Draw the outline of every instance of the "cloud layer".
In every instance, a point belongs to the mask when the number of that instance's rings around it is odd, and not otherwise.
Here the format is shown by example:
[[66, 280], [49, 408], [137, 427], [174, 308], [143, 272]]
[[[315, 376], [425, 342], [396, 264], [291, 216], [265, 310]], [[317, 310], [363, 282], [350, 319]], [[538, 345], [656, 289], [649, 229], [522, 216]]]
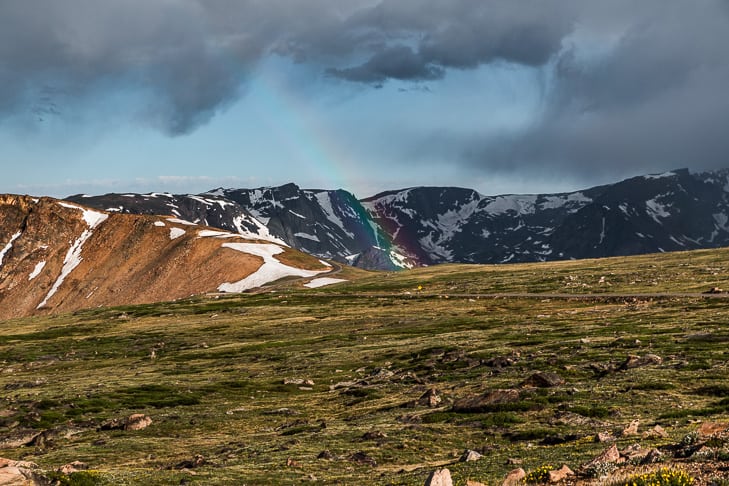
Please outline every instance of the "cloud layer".
[[517, 132], [487, 133], [463, 142], [457, 162], [501, 172], [530, 169], [625, 173], [639, 167], [647, 170], [686, 166], [700, 168], [728, 166], [729, 87], [729, 4], [724, 0], [661, 0], [596, 2], [580, 0], [338, 0], [120, 0], [112, 3], [93, 0], [30, 0], [0, 2], [0, 120], [29, 113], [35, 116], [63, 116], [77, 106], [92, 103], [116, 93], [134, 93], [132, 105], [125, 108], [133, 116], [171, 135], [188, 134], [244, 94], [247, 81], [261, 59], [274, 54], [316, 67], [332, 84], [351, 83], [380, 87], [391, 80], [417, 83], [436, 82], [455, 70], [464, 71], [490, 65], [513, 65], [533, 69], [546, 79], [542, 107], [530, 126]]

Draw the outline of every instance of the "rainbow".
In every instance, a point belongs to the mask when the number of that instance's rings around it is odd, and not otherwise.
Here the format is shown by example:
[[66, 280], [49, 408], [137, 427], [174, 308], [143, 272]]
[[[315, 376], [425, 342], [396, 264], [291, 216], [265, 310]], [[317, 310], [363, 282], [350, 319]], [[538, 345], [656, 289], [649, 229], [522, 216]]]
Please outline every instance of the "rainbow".
[[[287, 81], [279, 69], [262, 67], [253, 83], [257, 99], [264, 104], [265, 109], [256, 114], [277, 137], [280, 142], [299, 155], [310, 167], [315, 168], [317, 175], [322, 178], [327, 188], [346, 188], [353, 179], [359, 179], [360, 167], [364, 166], [341, 143], [336, 137], [331, 136], [320, 116], [287, 85]], [[400, 234], [393, 226], [394, 222], [383, 214], [376, 214], [377, 221], [384, 231], [376, 231], [374, 244], [388, 251], [396, 249], [417, 255], [412, 249], [420, 247], [412, 243], [413, 235]], [[370, 218], [362, 208], [362, 214], [357, 214], [363, 221]], [[390, 235], [398, 235], [394, 240]]]

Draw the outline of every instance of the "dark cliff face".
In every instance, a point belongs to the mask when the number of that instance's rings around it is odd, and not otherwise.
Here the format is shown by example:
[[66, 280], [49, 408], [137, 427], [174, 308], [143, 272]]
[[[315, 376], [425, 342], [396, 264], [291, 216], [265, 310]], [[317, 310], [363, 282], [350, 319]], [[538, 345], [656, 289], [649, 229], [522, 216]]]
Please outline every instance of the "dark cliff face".
[[657, 175], [637, 177], [613, 184], [570, 193], [523, 195], [484, 196], [470, 189], [447, 187], [423, 187], [386, 192], [360, 201], [344, 190], [304, 190], [293, 184], [270, 188], [248, 189], [220, 189], [199, 195], [111, 195], [92, 197], [73, 196], [72, 200], [103, 209], [114, 209], [125, 212], [174, 214], [181, 218], [266, 238], [276, 238], [295, 248], [317, 256], [373, 269], [387, 269], [452, 262], [477, 263], [525, 262], [596, 257], [715, 247], [729, 245], [729, 170], [693, 174], [684, 169]]

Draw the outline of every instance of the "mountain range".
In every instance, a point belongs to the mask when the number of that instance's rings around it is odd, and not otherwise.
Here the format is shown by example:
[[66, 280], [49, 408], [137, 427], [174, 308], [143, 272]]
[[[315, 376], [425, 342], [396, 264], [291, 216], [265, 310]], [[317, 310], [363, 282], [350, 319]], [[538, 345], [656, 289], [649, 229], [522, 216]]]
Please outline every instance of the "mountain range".
[[312, 255], [368, 269], [393, 269], [444, 263], [496, 263], [545, 261], [613, 256], [729, 246], [729, 170], [699, 173], [680, 169], [660, 174], [635, 177], [620, 182], [567, 193], [486, 196], [469, 189], [449, 187], [419, 187], [385, 192], [361, 200], [345, 190], [300, 189], [296, 184], [252, 189], [217, 189], [197, 195], [176, 195], [165, 193], [138, 194], [74, 195], [69, 201], [110, 212], [142, 214], [167, 214], [183, 220], [215, 227], [254, 238], [273, 240]]
[[241, 292], [286, 277], [306, 278], [333, 271], [332, 265], [292, 249], [270, 237], [245, 238], [241, 235], [195, 224], [169, 216], [148, 216], [100, 211], [64, 201], [26, 196], [0, 195], [0, 320], [34, 314], [54, 313], [103, 306], [148, 303], [173, 300], [209, 292]]

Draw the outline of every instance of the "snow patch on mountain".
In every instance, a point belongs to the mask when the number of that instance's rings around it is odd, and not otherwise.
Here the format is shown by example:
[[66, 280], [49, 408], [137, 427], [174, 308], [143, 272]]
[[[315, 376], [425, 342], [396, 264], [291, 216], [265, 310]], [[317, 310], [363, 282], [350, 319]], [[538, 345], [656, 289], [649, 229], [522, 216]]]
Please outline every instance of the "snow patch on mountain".
[[81, 235], [76, 239], [69, 249], [64, 259], [63, 266], [60, 274], [57, 278], [54, 284], [41, 303], [36, 307], [39, 309], [46, 305], [48, 301], [58, 290], [65, 279], [82, 261], [81, 254], [84, 243], [92, 236], [93, 232], [89, 229], [83, 231]]
[[648, 180], [652, 179], [654, 179], [652, 180], [665, 178], [672, 177], [676, 176], [676, 173], [672, 171], [662, 173], [658, 174], [654, 174], [644, 175], [643, 178]]
[[33, 271], [29, 274], [28, 280], [30, 281], [37, 277], [46, 265], [46, 261], [40, 261], [35, 267]]
[[320, 206], [326, 215], [327, 219], [337, 226], [346, 234], [351, 238], [355, 238], [355, 235], [346, 229], [343, 221], [337, 215], [333, 207], [330, 192], [323, 191], [314, 194]]
[[108, 218], [108, 214], [100, 213], [100, 212], [66, 203], [62, 202], [57, 203], [63, 207], [82, 211], [82, 216], [84, 220], [90, 229], [94, 229], [100, 224]]
[[173, 227], [171, 228], [170, 229], [170, 234], [169, 236], [170, 240], [174, 240], [186, 234], [186, 231], [181, 228]]
[[349, 281], [345, 279], [332, 278], [326, 277], [321, 277], [312, 280], [303, 285], [304, 287], [311, 288], [317, 288], [334, 284], [345, 282]]
[[729, 218], [726, 214], [722, 213], [717, 213], [712, 215], [714, 220], [719, 228], [725, 231], [729, 231], [729, 226], [726, 224], [729, 222]]
[[198, 226], [198, 224], [196, 223], [181, 219], [177, 218], [167, 218], [167, 221], [178, 224], [186, 225], [191, 226]]
[[484, 207], [485, 211], [492, 214], [497, 215], [508, 213], [514, 213], [518, 215], [534, 214], [537, 197], [536, 195], [505, 195], [485, 199], [489, 201]]
[[[241, 215], [233, 218], [233, 226], [235, 227], [239, 234], [248, 239], [258, 239], [272, 242], [273, 243], [284, 246], [289, 246], [287, 243], [271, 234], [265, 223], [261, 222], [258, 217], [250, 218]], [[254, 231], [249, 231], [242, 223], [247, 222], [253, 225], [257, 229]]]
[[1, 251], [0, 249], [0, 266], [1, 268], [2, 264], [5, 254], [12, 248], [14, 242], [17, 238], [21, 236], [22, 232], [16, 232], [16, 233], [12, 235], [9, 241]]
[[311, 277], [329, 270], [321, 270], [317, 271], [300, 269], [286, 265], [278, 260], [273, 256], [285, 252], [283, 248], [277, 245], [271, 244], [233, 243], [224, 243], [222, 246], [233, 250], [258, 256], [263, 259], [263, 264], [257, 271], [245, 278], [237, 282], [231, 283], [223, 283], [217, 288], [221, 292], [230, 292], [235, 293], [259, 287], [282, 278], [291, 276], [300, 277]]
[[581, 192], [559, 195], [551, 195], [545, 196], [543, 201], [539, 204], [539, 209], [543, 210], [550, 209], [558, 209], [567, 206], [571, 207], [570, 212], [575, 212], [583, 206], [592, 202], [592, 199], [586, 196]]
[[645, 202], [648, 213], [657, 223], [662, 224], [662, 222], [657, 218], [667, 218], [671, 215], [668, 210], [670, 206], [659, 203], [656, 199], [652, 199]]
[[321, 242], [317, 236], [301, 232], [293, 234], [295, 237], [302, 238], [317, 242]]

